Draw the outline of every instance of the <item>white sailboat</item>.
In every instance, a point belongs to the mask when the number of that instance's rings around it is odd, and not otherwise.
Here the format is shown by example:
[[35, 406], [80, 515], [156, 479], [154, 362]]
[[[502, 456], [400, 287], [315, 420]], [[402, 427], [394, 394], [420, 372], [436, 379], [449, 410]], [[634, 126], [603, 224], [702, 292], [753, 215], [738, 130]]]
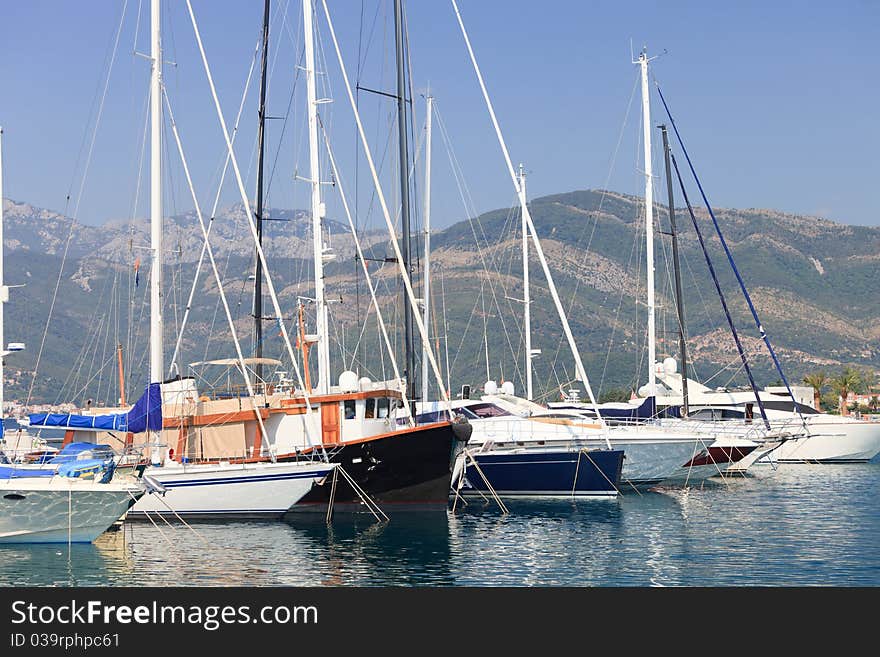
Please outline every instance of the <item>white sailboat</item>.
[[[456, 4], [453, 2], [461, 30], [506, 162], [508, 172], [516, 190], [522, 218], [523, 318], [525, 341], [525, 398], [514, 396], [510, 381], [503, 384], [508, 390], [499, 392], [494, 382], [487, 382], [481, 404], [504, 409], [504, 419], [470, 419], [475, 428], [471, 441], [475, 450], [490, 450], [491, 445], [515, 445], [543, 449], [552, 444], [558, 450], [579, 450], [585, 447], [624, 450], [625, 456], [620, 477], [624, 489], [633, 486], [654, 485], [669, 478], [703, 452], [712, 441], [691, 431], [657, 427], [610, 427], [598, 413], [590, 420], [578, 413], [553, 411], [532, 402], [532, 361], [540, 351], [531, 347], [529, 272], [529, 243], [533, 244], [575, 363], [576, 376], [585, 386], [591, 409], [598, 406], [548, 266], [528, 206], [523, 168], [516, 174]], [[695, 470], [691, 470], [695, 479], [701, 475]], [[460, 404], [466, 414], [468, 404]]]
[[[144, 485], [131, 477], [114, 477], [114, 462], [82, 461], [38, 471], [15, 463], [0, 465], [0, 543], [91, 542], [118, 520], [144, 493]], [[3, 280], [3, 209], [2, 128], [0, 128], [0, 345], [3, 345], [3, 306], [9, 299], [9, 288]], [[5, 348], [0, 358], [0, 423], [2, 418], [4, 381], [2, 360], [10, 350]]]
[[[804, 433], [804, 428], [809, 434], [790, 438], [779, 444], [768, 445], [757, 459], [756, 463], [809, 463], [813, 462], [832, 463], [868, 462], [880, 452], [880, 424], [846, 416], [842, 416], [819, 412], [812, 408], [812, 389], [794, 386], [793, 390], [797, 396], [801, 415], [794, 409], [794, 403], [786, 391], [771, 387], [758, 391], [773, 432]], [[752, 391], [742, 390], [711, 389], [692, 379], [688, 379], [689, 403], [694, 420], [732, 426], [747, 426], [754, 423], [755, 395]], [[678, 406], [682, 404], [682, 375], [674, 371], [670, 372], [658, 368], [659, 375], [667, 391], [656, 399], [659, 406]]]
[[[228, 458], [209, 463], [187, 463], [168, 458], [167, 437], [183, 428], [183, 422], [165, 421], [159, 413], [157, 420], [148, 422], [151, 464], [143, 474], [160, 491], [144, 497], [130, 510], [129, 518], [143, 518], [152, 513], [178, 515], [184, 517], [279, 517], [309, 492], [313, 483], [321, 481], [335, 467], [318, 459], [298, 459], [288, 462], [274, 462], [274, 458], [261, 462], [230, 463]], [[163, 99], [160, 0], [151, 0], [151, 84], [150, 101], [151, 123], [151, 245], [152, 260], [150, 278], [150, 381], [160, 386], [159, 406], [173, 406], [185, 399], [188, 380], [159, 383], [165, 380], [164, 365], [162, 303], [163, 233], [162, 161]], [[49, 416], [43, 416], [41, 424], [32, 422], [32, 426], [66, 426], [68, 430], [65, 441], [78, 440], [99, 442], [101, 433], [77, 425], [69, 418], [55, 418], [51, 425]], [[252, 395], [248, 407], [240, 412], [256, 419], [262, 431], [262, 413]], [[247, 381], [247, 369], [241, 367]]]

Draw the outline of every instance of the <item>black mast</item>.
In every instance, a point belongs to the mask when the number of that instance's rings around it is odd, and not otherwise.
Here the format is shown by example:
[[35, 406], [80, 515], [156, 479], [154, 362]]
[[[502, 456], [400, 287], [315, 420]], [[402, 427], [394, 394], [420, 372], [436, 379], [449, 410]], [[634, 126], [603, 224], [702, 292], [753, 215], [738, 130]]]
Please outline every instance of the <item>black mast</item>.
[[[411, 272], [410, 267], [410, 210], [409, 203], [408, 156], [404, 46], [402, 0], [394, 0], [395, 16], [396, 61], [397, 71], [397, 100], [399, 159], [401, 198], [401, 222], [403, 267], [408, 276]], [[407, 382], [407, 395], [410, 400], [414, 400], [416, 395], [415, 380], [415, 360], [412, 321], [412, 310], [409, 298], [404, 287], [403, 298], [403, 310], [405, 330], [405, 375]]]
[[[265, 0], [264, 10], [261, 64], [261, 77], [259, 106], [257, 187], [255, 219], [258, 242], [262, 244], [263, 210], [263, 181], [264, 159], [265, 108], [267, 78], [267, 61], [270, 11], [270, 0]], [[253, 306], [254, 326], [254, 355], [257, 359], [263, 356], [262, 334], [262, 268], [261, 261], [257, 252], [255, 273]], [[262, 365], [258, 362], [255, 367], [255, 372], [258, 383], [262, 380]]]
[[684, 301], [682, 295], [677, 232], [676, 228], [672, 179], [670, 161], [670, 151], [668, 141], [667, 129], [665, 125], [659, 125], [663, 140], [666, 174], [672, 247], [676, 303], [679, 331], [679, 347], [681, 358], [681, 368], [683, 399], [682, 413], [684, 417], [688, 417], [687, 356], [684, 317]]

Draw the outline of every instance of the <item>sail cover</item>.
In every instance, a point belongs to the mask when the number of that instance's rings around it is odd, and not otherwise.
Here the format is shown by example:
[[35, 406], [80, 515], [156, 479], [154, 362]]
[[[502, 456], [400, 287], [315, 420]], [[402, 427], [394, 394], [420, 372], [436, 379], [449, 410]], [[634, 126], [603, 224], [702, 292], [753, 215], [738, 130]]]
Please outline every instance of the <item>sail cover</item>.
[[96, 415], [62, 414], [41, 413], [29, 415], [30, 427], [65, 428], [99, 431], [114, 431], [140, 433], [149, 430], [162, 430], [162, 411], [161, 388], [159, 383], [151, 383], [129, 412], [124, 413]]

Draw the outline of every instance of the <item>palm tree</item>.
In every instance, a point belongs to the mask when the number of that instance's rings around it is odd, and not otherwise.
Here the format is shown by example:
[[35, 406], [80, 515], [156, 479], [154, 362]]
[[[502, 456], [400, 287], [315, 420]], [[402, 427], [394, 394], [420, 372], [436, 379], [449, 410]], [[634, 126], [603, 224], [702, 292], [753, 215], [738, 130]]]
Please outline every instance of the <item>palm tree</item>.
[[838, 393], [840, 399], [839, 406], [842, 415], [846, 415], [848, 410], [847, 405], [847, 398], [851, 392], [856, 392], [858, 388], [862, 385], [862, 378], [857, 370], [847, 366], [838, 376], [833, 378], [830, 383], [833, 390]]
[[814, 392], [814, 409], [821, 411], [821, 394], [822, 388], [829, 384], [829, 379], [827, 375], [824, 371], [819, 371], [817, 372], [808, 374], [803, 377], [803, 382], [813, 388]]

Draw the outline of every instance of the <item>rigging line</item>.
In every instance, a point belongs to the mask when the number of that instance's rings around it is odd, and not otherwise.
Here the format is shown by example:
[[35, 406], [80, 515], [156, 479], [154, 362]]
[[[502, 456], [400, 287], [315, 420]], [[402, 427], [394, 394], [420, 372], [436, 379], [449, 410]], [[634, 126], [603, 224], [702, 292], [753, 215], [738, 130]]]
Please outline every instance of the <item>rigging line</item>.
[[[346, 197], [344, 193], [342, 177], [337, 167], [336, 163], [324, 125], [319, 116], [318, 121], [325, 143], [328, 157], [337, 186], [342, 204], [352, 233], [357, 254], [361, 262], [363, 271], [371, 296], [371, 303], [375, 306], [377, 319], [386, 348], [389, 356], [396, 380], [401, 380], [399, 369], [378, 302], [376, 298], [373, 284], [369, 274], [359, 238], [355, 230], [354, 224]], [[401, 392], [406, 409], [410, 408], [409, 401], [406, 397], [406, 392], [403, 386]]]
[[[249, 397], [252, 401], [254, 413], [261, 437], [267, 435], [262, 416], [257, 404], [254, 388], [247, 370], [239, 341], [236, 332], [234, 322], [229, 309], [219, 272], [213, 255], [213, 251], [209, 245], [207, 250], [219, 295], [222, 300], [236, 352]], [[189, 187], [203, 237], [207, 244], [209, 238], [198, 201], [197, 195], [193, 186], [178, 129], [176, 125], [168, 96], [164, 93], [165, 106], [167, 107], [169, 121], [179, 153], [182, 167]], [[270, 441], [267, 446], [272, 463], [276, 460], [274, 446]]]
[[[182, 343], [183, 333], [188, 321], [208, 245], [207, 239], [203, 244], [195, 270], [194, 276], [181, 324], [177, 332], [177, 336], [169, 367], [169, 372], [174, 368], [180, 374], [177, 362]], [[245, 104], [260, 48], [261, 36], [257, 42], [251, 62], [235, 121], [233, 125], [231, 140], [233, 145], [238, 134], [238, 128]], [[230, 155], [227, 150], [208, 222], [207, 232], [210, 237], [219, 203], [220, 197], [230, 162]], [[226, 264], [224, 268], [224, 277], [227, 273], [231, 249], [228, 250]], [[215, 306], [215, 321], [219, 306]], [[214, 325], [212, 320], [212, 331]], [[207, 354], [203, 360], [207, 358]]]
[[[590, 236], [584, 251], [589, 252], [597, 229], [600, 216], [607, 196], [611, 177], [616, 166], [616, 162], [622, 141], [628, 122], [634, 98], [639, 85], [639, 77], [635, 76], [633, 85], [623, 120], [618, 133], [618, 137], [606, 177], [603, 189], [601, 193], [598, 207], [591, 217], [592, 221], [586, 224], [580, 238], [577, 243], [579, 245], [588, 226], [592, 225]], [[569, 310], [573, 309], [575, 300], [579, 289], [580, 279], [576, 279], [573, 292], [569, 301]], [[599, 387], [602, 388], [608, 361], [613, 342], [608, 348]], [[557, 346], [554, 361], [558, 358], [562, 344]], [[621, 304], [623, 297], [623, 291], [621, 291]], [[641, 133], [639, 133], [639, 141], [641, 138]], [[620, 307], [619, 303], [618, 312]]]
[[[94, 369], [97, 356], [98, 347], [100, 340], [101, 332], [105, 330], [105, 325], [109, 323], [106, 313], [95, 313], [100, 315], [99, 323], [94, 333], [89, 336], [93, 338], [90, 346], [94, 347], [91, 351], [92, 355], [91, 362], [89, 366], [90, 371]], [[105, 278], [101, 290], [100, 298], [106, 298], [108, 280]], [[85, 365], [85, 357], [82, 364]], [[85, 356], [88, 357], [88, 350]], [[93, 376], [89, 381], [94, 380]], [[102, 358], [105, 356], [102, 353]]]
[[[456, 362], [460, 354], [474, 316], [476, 315], [477, 304], [480, 304], [480, 298], [476, 296], [472, 310], [468, 316], [468, 319], [463, 332], [457, 349], [453, 358], [451, 367], [454, 371]], [[448, 337], [448, 330], [447, 335]]]
[[312, 434], [311, 420], [313, 413], [310, 397], [312, 391], [306, 390], [298, 363], [295, 356], [286, 325], [284, 323], [279, 303], [266, 261], [265, 254], [259, 242], [248, 199], [234, 153], [230, 137], [208, 63], [207, 58], [192, 8], [191, 0], [186, 0], [186, 2], [207, 78], [209, 82], [214, 103], [227, 147], [230, 154], [237, 185], [247, 217], [248, 225], [266, 276], [266, 282], [284, 342], [296, 373], [298, 382], [302, 387], [302, 392], [305, 403], [306, 415], [309, 420], [304, 423], [307, 435]]
[[[471, 198], [471, 208], [466, 197], [470, 197], [463, 171], [456, 155], [435, 99], [434, 108], [434, 114], [447, 154], [459, 194], [474, 239], [474, 243], [485, 273], [490, 274], [498, 269], [488, 265], [484, 250], [473, 224], [478, 226], [488, 248], [489, 242]], [[508, 330], [502, 314], [501, 321], [503, 330], [511, 355], [517, 353], [512, 344]], [[490, 279], [489, 284], [495, 306], [500, 310], [501, 306], [499, 302], [494, 283]], [[515, 372], [521, 381], [525, 375], [520, 369], [518, 358], [514, 363]], [[501, 287], [505, 297], [509, 295], [506, 287], [502, 280]], [[513, 314], [512, 305], [508, 299], [507, 306]], [[523, 339], [522, 329], [519, 327], [519, 338]], [[490, 255], [490, 261], [494, 265], [494, 260]]]
[[444, 346], [446, 370], [447, 376], [446, 381], [449, 388], [447, 394], [451, 394], [451, 384], [452, 378], [450, 369], [449, 352], [449, 327], [446, 307], [445, 280], [444, 269], [440, 268], [440, 274], [441, 294], [444, 330]]
[[[633, 85], [624, 118], [621, 124], [618, 137], [603, 187], [601, 191], [599, 203], [597, 208], [590, 218], [592, 221], [585, 224], [584, 229], [581, 234], [581, 238], [577, 242], [578, 246], [588, 227], [592, 225], [589, 238], [586, 246], [585, 251], [589, 252], [598, 226], [599, 218], [604, 207], [604, 203], [608, 193], [608, 189], [612, 175], [616, 166], [616, 162], [627, 125], [633, 102], [639, 83], [639, 77], [636, 76]], [[574, 301], [578, 292], [579, 280], [577, 280], [569, 302], [569, 310], [573, 307]]]
[[764, 406], [750, 369], [745, 353], [722, 291], [695, 216], [678, 169], [674, 155], [670, 154], [670, 156], [683, 197], [688, 208], [688, 212], [697, 235], [708, 267], [721, 302], [739, 354], [748, 374], [749, 380], [757, 401], [762, 418], [767, 429], [770, 430], [770, 424], [766, 414]]
[[[604, 362], [601, 376], [599, 386], [600, 391], [604, 388], [604, 384], [611, 353], [614, 347], [614, 341], [617, 329], [619, 325], [619, 317], [625, 295], [625, 289], [621, 288], [618, 298], [618, 303], [612, 324], [612, 330]], [[633, 240], [626, 269], [628, 271], [633, 260], [636, 249], [637, 240]]]
[[65, 245], [59, 272], [37, 356], [33, 374], [26, 398], [25, 406], [29, 405], [36, 379], [57, 297], [58, 291], [77, 220], [79, 208], [93, 155], [98, 130], [100, 125], [108, 89], [117, 52], [128, 1], [125, 0], [120, 17], [103, 90], [87, 155], [86, 162], [81, 180]]
[[[701, 302], [701, 306], [706, 317], [708, 326], [712, 326], [716, 323], [712, 318], [709, 312], [709, 305], [706, 301], [702, 293], [701, 285], [699, 283], [687, 257], [684, 257], [683, 260], [690, 276], [691, 284], [690, 289], [696, 290]], [[696, 358], [693, 358], [688, 361], [694, 374], [694, 379], [700, 381], [696, 368]]]
[[[405, 288], [407, 296], [411, 307], [417, 308], [418, 304], [411, 284], [409, 274], [406, 270], [398, 242], [394, 234], [394, 230], [389, 209], [385, 200], [360, 117], [355, 104], [353, 94], [331, 18], [326, 0], [322, 0], [322, 4], [337, 58], [344, 82], [350, 106], [354, 114], [366, 158], [370, 167], [371, 176], [382, 208], [382, 214], [390, 236], [400, 274], [400, 279]], [[412, 318], [418, 331], [421, 346], [427, 356], [447, 411], [452, 414], [442, 377], [434, 354], [430, 347], [427, 329], [418, 312], [414, 313]]]
[[681, 148], [713, 223], [714, 227], [723, 247], [729, 263], [736, 277], [760, 335], [765, 344], [777, 371], [779, 373], [805, 429], [807, 429], [806, 420], [800, 409], [800, 405], [795, 396], [762, 324], [740, 273], [734, 261], [732, 254], [722, 233], [720, 227], [693, 165], [658, 83], [656, 85], [665, 111], [675, 132], [677, 140]]
[[[150, 117], [149, 106], [149, 90], [144, 96], [144, 102], [142, 110], [143, 124], [140, 153], [135, 180], [135, 192], [130, 214], [128, 231], [129, 235], [129, 256], [131, 258], [135, 232], [134, 226], [140, 193], [143, 170], [145, 159], [147, 136], [149, 132], [149, 121]], [[128, 321], [126, 343], [126, 355], [129, 359], [131, 365], [133, 342], [132, 330], [134, 315], [134, 296], [132, 292], [132, 279], [136, 276], [132, 266], [128, 268], [128, 287], [129, 293], [127, 317]]]

